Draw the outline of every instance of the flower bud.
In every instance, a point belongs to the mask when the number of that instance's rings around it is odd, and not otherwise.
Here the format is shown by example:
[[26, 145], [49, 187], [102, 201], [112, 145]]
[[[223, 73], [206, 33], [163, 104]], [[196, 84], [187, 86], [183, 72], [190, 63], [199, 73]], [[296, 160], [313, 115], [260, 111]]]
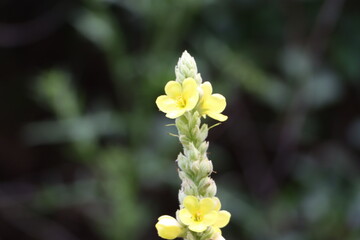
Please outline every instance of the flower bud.
[[199, 184], [199, 192], [202, 196], [207, 197], [212, 197], [216, 195], [217, 190], [215, 182], [211, 178], [207, 177], [203, 179], [202, 179]]
[[207, 124], [202, 124], [200, 131], [200, 137], [201, 141], [205, 141], [205, 139], [206, 139], [208, 135], [208, 129], [209, 131], [208, 126]]
[[198, 158], [200, 158], [198, 149], [195, 147], [193, 143], [191, 143], [189, 144], [189, 148], [186, 152], [188, 156], [191, 161], [196, 161], [200, 159]]
[[207, 158], [207, 150], [209, 146], [209, 143], [205, 141], [201, 143], [199, 147], [199, 151], [202, 155], [206, 155], [203, 157]]
[[172, 217], [167, 215], [164, 215], [160, 217], [159, 216], [157, 224], [155, 226], [157, 230], [158, 234], [161, 238], [168, 239], [174, 239], [181, 236], [183, 232], [184, 229], [176, 219]]
[[175, 66], [176, 81], [180, 82], [180, 83], [186, 78], [190, 77], [195, 79], [200, 86], [202, 80], [200, 75], [199, 77], [198, 72], [198, 71], [196, 63], [193, 57], [186, 51], [184, 51], [181, 57], [180, 57], [176, 67]]
[[181, 206], [183, 202], [183, 199], [187, 196], [184, 192], [183, 189], [180, 189], [178, 194], [178, 198], [180, 203]]
[[213, 165], [211, 161], [205, 160], [206, 161], [201, 161], [200, 166], [200, 171], [201, 175], [206, 176], [207, 176], [212, 173], [213, 169]]
[[184, 170], [188, 170], [189, 166], [188, 161], [187, 163], [187, 159], [181, 152], [178, 156], [176, 162], [177, 160], [178, 166], [179, 166], [181, 170], [186, 171]]
[[200, 169], [200, 164], [201, 164], [199, 160], [195, 160], [197, 161], [192, 162], [190, 166], [191, 166], [191, 171], [196, 174], [198, 174]]

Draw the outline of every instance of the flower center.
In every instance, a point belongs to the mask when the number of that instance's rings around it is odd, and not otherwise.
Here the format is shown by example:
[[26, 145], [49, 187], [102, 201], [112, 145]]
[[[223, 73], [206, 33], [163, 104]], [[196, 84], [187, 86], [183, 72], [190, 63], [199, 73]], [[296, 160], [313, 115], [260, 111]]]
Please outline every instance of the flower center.
[[186, 105], [186, 101], [182, 96], [178, 96], [176, 100], [179, 107], [184, 108]]
[[202, 221], [202, 214], [199, 212], [198, 212], [194, 215], [195, 221], [199, 222]]

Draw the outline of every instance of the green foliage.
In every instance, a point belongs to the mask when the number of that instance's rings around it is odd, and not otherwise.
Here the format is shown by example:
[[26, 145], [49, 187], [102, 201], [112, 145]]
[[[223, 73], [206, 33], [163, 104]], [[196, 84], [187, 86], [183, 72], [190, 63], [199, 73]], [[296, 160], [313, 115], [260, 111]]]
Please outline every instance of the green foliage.
[[[194, 0], [84, 0], [77, 3], [68, 0], [65, 9], [58, 5], [62, 21], [43, 29], [52, 29], [29, 40], [25, 38], [5, 45], [6, 39], [11, 39], [11, 31], [7, 31], [8, 37], [0, 37], [0, 61], [3, 66], [1, 79], [9, 79], [0, 90], [4, 99], [2, 108], [11, 112], [4, 115], [4, 133], [15, 118], [27, 118], [18, 121], [23, 143], [32, 151], [41, 151], [45, 148], [56, 148], [61, 156], [44, 154], [43, 173], [36, 172], [35, 190], [25, 201], [32, 214], [41, 219], [47, 219], [64, 209], [79, 209], [93, 228], [91, 234], [107, 240], [139, 239], [158, 239], [153, 226], [158, 216], [175, 207], [178, 182], [174, 156], [179, 152], [177, 140], [166, 133], [176, 133], [175, 127], [163, 127], [170, 122], [156, 109], [155, 98], [162, 93], [165, 82], [175, 79], [173, 67], [184, 50], [188, 50], [196, 59], [204, 81], [211, 80], [216, 90], [226, 96], [228, 106], [224, 113], [230, 117], [227, 122], [209, 130], [209, 159], [213, 156], [218, 173], [214, 174], [224, 208], [232, 212], [232, 221], [223, 233], [226, 239], [317, 240], [360, 239], [360, 197], [359, 178], [360, 122], [359, 118], [360, 38], [358, 3], [347, 1], [344, 6], [331, 6], [344, 1], [282, 1], [238, 0], [234, 1]], [[64, 181], [61, 176], [62, 165], [54, 162], [58, 158], [74, 167], [71, 181]], [[30, 36], [37, 33], [36, 28], [29, 27]], [[11, 138], [0, 145], [6, 150]], [[29, 152], [16, 156], [22, 161]], [[79, 234], [78, 239], [88, 239], [87, 235]], [[5, 211], [0, 203], [0, 216]], [[4, 177], [4, 183], [14, 181]], [[34, 109], [42, 114], [32, 115]], [[16, 180], [27, 182], [27, 177]], [[3, 154], [9, 159], [12, 154]]]

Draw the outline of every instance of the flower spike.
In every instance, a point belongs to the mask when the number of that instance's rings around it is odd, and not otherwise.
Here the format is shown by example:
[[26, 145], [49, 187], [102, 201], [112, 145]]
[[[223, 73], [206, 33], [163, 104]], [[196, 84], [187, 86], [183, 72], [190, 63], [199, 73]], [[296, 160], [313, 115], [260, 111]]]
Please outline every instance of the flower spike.
[[181, 187], [179, 191], [179, 198], [180, 206], [176, 213], [177, 219], [166, 215], [159, 218], [155, 226], [160, 237], [166, 239], [174, 239], [179, 237], [188, 240], [225, 240], [220, 229], [224, 227], [229, 223], [231, 215], [228, 211], [221, 210], [221, 203], [219, 199], [215, 197], [217, 188], [214, 181], [210, 176], [213, 171], [213, 166], [211, 161], [207, 158], [208, 142], [205, 141], [208, 134], [209, 127], [205, 124], [201, 124], [201, 118], [208, 116], [221, 122], [226, 121], [228, 117], [222, 114], [226, 106], [226, 98], [219, 93], [213, 94], [211, 82], [202, 82], [201, 76], [198, 72], [195, 60], [186, 50], [181, 57], [175, 69], [176, 77], [176, 81], [169, 81], [165, 87], [165, 95], [159, 96], [156, 100], [156, 104], [160, 111], [164, 112], [168, 118], [175, 119], [175, 124], [178, 131], [178, 135], [170, 134], [178, 137], [183, 147], [183, 152], [178, 155], [177, 161], [179, 168], [179, 176], [182, 181]]

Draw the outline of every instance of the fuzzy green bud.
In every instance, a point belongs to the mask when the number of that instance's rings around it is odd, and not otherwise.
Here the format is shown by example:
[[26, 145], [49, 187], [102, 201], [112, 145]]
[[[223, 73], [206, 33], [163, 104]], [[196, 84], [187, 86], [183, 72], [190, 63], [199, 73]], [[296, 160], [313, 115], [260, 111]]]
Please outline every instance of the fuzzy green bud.
[[175, 68], [176, 80], [177, 81], [181, 83], [187, 78], [191, 77], [192, 78], [196, 81], [199, 86], [202, 82], [202, 79], [200, 74], [198, 72], [197, 66], [195, 61], [193, 57], [186, 51], [184, 51], [177, 64]]
[[204, 197], [213, 197], [216, 195], [217, 189], [215, 182], [210, 177], [206, 177], [206, 178], [201, 179], [198, 186], [198, 190], [200, 195]]
[[211, 174], [213, 170], [213, 165], [211, 161], [201, 161], [200, 164], [199, 171], [203, 176], [207, 176]]

